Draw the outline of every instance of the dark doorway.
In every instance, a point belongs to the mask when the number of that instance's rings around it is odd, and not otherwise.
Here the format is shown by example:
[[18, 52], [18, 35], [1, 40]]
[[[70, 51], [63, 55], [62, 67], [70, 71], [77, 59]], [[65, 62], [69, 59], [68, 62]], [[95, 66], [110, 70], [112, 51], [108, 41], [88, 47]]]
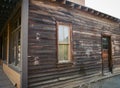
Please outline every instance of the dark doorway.
[[111, 43], [111, 36], [103, 35], [102, 38], [102, 70], [103, 74], [106, 73], [111, 72], [112, 74], [112, 61], [111, 54], [112, 56]]

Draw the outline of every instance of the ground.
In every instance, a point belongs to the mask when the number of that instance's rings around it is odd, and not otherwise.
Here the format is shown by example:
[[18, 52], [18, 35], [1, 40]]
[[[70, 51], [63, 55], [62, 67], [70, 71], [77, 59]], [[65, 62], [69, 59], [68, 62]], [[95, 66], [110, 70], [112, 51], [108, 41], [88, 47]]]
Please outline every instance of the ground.
[[14, 87], [13, 87], [12, 83], [10, 81], [4, 73], [1, 66], [0, 67], [0, 88], [16, 88]]
[[101, 80], [93, 83], [84, 85], [79, 88], [120, 88], [120, 75], [116, 75], [118, 76], [113, 76], [113, 77]]

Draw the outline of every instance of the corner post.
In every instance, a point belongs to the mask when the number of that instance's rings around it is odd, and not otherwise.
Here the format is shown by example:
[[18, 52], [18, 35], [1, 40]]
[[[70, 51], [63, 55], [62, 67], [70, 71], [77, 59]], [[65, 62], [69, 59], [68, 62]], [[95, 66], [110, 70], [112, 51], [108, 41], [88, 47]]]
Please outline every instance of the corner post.
[[22, 0], [22, 3], [21, 7], [22, 5], [21, 10], [21, 70], [22, 68], [21, 77], [21, 88], [28, 88], [28, 22], [29, 8], [29, 0]]

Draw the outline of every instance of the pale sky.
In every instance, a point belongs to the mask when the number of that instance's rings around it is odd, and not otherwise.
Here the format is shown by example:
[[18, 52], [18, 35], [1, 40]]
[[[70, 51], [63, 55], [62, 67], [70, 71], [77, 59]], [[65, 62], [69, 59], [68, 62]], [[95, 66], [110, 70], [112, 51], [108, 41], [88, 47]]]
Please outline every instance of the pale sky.
[[85, 0], [86, 6], [94, 9], [105, 13], [118, 18], [120, 19], [120, 0]]

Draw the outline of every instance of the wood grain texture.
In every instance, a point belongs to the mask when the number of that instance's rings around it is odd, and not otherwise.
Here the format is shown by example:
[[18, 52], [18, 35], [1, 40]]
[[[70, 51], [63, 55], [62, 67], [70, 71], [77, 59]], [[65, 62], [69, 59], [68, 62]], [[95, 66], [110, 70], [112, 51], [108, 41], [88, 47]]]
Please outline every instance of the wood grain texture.
[[20, 74], [15, 71], [9, 67], [5, 64], [3, 64], [3, 69], [5, 73], [13, 84], [14, 85], [16, 85], [16, 88], [20, 88]]
[[0, 65], [2, 65], [2, 60], [0, 58]]
[[[111, 35], [112, 43], [112, 55], [114, 68], [118, 67], [119, 63], [116, 62], [120, 60], [120, 49], [117, 48], [118, 47], [120, 48], [120, 39], [118, 39], [120, 33], [119, 30], [119, 26], [117, 22], [113, 22], [113, 21], [102, 18], [103, 17], [94, 16], [85, 12], [79, 11], [75, 9], [61, 5], [57, 3], [53, 3], [46, 1], [30, 0], [29, 11], [29, 23], [28, 44], [28, 84], [29, 88], [38, 87], [47, 87], [51, 88], [51, 85], [59, 85], [60, 82], [64, 82], [61, 86], [68, 82], [69, 81], [75, 79], [87, 79], [90, 77], [88, 76], [99, 74], [102, 70], [102, 66], [101, 47], [102, 49], [101, 42], [101, 36], [102, 34], [106, 34]], [[72, 50], [73, 58], [73, 63], [62, 64], [58, 64], [56, 55], [57, 51], [56, 44], [57, 39], [56, 38], [56, 21], [59, 22], [68, 23], [72, 24], [72, 39], [71, 43], [73, 44], [73, 52]], [[108, 68], [106, 66], [106, 72]], [[107, 61], [106, 64], [107, 66]]]

